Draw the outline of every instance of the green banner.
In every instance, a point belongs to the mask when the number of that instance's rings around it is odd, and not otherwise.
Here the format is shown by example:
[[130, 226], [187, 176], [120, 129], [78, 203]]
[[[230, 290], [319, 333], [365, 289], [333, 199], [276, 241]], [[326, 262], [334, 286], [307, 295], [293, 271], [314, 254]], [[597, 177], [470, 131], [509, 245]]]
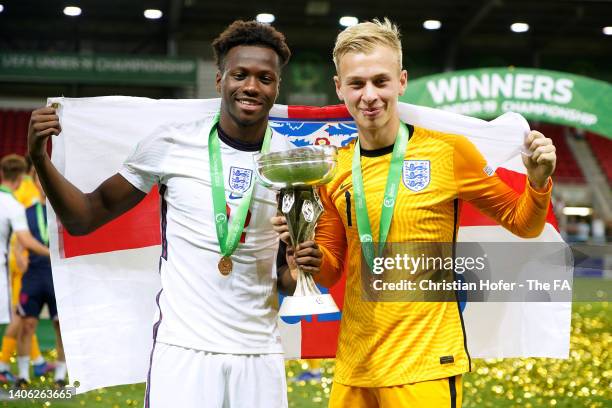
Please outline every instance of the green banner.
[[496, 117], [508, 111], [512, 111], [522, 114], [525, 118], [570, 126], [587, 130], [612, 138], [612, 85], [606, 82], [566, 73], [546, 70], [519, 68], [485, 68], [481, 69], [458, 71], [424, 77], [409, 82], [406, 92], [400, 99], [405, 102], [420, 105], [433, 107], [475, 117], [488, 118]]
[[98, 55], [92, 56], [61, 54], [6, 53], [0, 51], [0, 81], [29, 82], [53, 82], [99, 84], [115, 84], [169, 86], [188, 86], [196, 84], [197, 61], [193, 59], [162, 57], [151, 57], [105, 56]]

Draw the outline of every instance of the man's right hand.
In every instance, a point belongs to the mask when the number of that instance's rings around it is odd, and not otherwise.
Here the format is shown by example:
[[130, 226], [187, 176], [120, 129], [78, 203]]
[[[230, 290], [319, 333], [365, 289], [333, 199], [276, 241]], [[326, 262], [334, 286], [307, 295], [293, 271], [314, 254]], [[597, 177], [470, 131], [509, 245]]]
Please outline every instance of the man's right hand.
[[303, 271], [315, 275], [320, 272], [320, 267], [322, 262], [323, 254], [319, 249], [318, 245], [313, 241], [307, 241], [298, 245], [297, 251], [291, 247], [287, 247], [287, 261], [290, 266], [293, 264], [301, 267]]
[[61, 131], [61, 127], [59, 121], [59, 117], [56, 112], [56, 109], [50, 106], [46, 106], [33, 111], [30, 119], [28, 133], [28, 151], [30, 156], [33, 160], [37, 157], [45, 156], [48, 137], [52, 135], [58, 135]]

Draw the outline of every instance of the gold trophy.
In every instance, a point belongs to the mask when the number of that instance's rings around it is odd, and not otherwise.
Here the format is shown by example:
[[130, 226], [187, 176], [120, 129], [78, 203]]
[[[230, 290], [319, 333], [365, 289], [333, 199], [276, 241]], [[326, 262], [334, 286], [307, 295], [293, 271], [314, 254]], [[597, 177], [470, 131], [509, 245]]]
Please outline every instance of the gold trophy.
[[[291, 238], [291, 245], [295, 248], [301, 243], [313, 239], [317, 221], [324, 209], [316, 190], [317, 186], [330, 182], [334, 176], [337, 164], [337, 150], [335, 146], [323, 145], [304, 147], [278, 152], [255, 155], [256, 168], [260, 179], [265, 186], [279, 191], [278, 200], [278, 207], [286, 219]], [[330, 294], [322, 294], [316, 285], [311, 274], [303, 271], [298, 266], [298, 274], [296, 290], [292, 296], [285, 297], [279, 311], [279, 316], [294, 316], [333, 313], [340, 311]]]

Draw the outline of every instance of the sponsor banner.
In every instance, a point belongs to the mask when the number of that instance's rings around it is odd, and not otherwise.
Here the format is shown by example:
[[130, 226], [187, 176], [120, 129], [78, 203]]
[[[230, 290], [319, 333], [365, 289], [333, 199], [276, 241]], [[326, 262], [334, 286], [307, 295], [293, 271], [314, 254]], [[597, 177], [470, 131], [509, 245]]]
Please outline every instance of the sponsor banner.
[[0, 80], [7, 81], [36, 82], [57, 82], [105, 84], [153, 85], [158, 86], [186, 86], [195, 85], [196, 81], [197, 63], [196, 59], [140, 56], [136, 57], [92, 55], [59, 54], [12, 53], [0, 52]]
[[588, 130], [612, 138], [612, 86], [607, 82], [562, 72], [535, 69], [511, 68], [487, 68], [457, 71], [429, 76], [409, 81], [407, 89], [401, 100], [415, 104], [433, 107], [461, 114], [483, 118], [493, 118], [510, 111], [518, 113], [528, 119], [560, 124]]

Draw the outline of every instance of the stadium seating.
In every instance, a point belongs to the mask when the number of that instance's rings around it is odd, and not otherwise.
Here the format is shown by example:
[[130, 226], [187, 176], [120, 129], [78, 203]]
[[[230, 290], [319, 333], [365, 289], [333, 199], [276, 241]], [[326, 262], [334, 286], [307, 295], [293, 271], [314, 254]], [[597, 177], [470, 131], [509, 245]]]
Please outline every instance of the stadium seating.
[[27, 134], [28, 124], [31, 112], [28, 110], [6, 110], [0, 109], [0, 157], [12, 153], [23, 155], [27, 152]]
[[603, 172], [606, 176], [609, 184], [612, 185], [612, 140], [587, 131], [586, 135], [586, 139], [594, 155], [602, 169]]
[[550, 124], [543, 123], [532, 128], [541, 132], [546, 136], [552, 139], [556, 148], [557, 162], [555, 173], [553, 177], [556, 182], [578, 184], [584, 184], [585, 180], [584, 175], [575, 158], [569, 146], [566, 141], [564, 133], [564, 127]]

